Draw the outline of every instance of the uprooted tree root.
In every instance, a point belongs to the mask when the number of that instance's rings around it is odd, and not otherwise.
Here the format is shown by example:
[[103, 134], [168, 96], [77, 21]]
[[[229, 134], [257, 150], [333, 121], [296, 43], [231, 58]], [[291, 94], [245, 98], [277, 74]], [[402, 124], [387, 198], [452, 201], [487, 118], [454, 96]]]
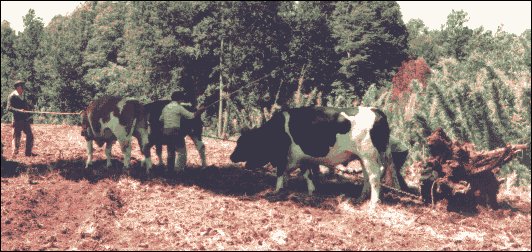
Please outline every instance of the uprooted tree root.
[[525, 144], [507, 145], [504, 147], [489, 151], [476, 151], [473, 143], [462, 143], [456, 140], [452, 142], [442, 129], [437, 129], [427, 139], [431, 156], [425, 160], [414, 163], [415, 166], [419, 166], [423, 170], [421, 179], [422, 183], [421, 190], [422, 198], [425, 203], [437, 201], [446, 198], [448, 202], [447, 211], [475, 211], [477, 205], [487, 206], [488, 202], [493, 210], [500, 208], [497, 202], [497, 195], [500, 184], [504, 181], [496, 178], [496, 176], [500, 171], [499, 167], [513, 159], [519, 151], [528, 148]]

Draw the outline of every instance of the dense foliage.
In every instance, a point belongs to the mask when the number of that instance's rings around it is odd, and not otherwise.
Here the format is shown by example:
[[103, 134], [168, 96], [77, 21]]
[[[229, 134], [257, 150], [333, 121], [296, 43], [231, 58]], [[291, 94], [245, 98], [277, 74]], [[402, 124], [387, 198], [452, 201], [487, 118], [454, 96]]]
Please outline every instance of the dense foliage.
[[[224, 90], [232, 94], [228, 100], [230, 107], [237, 109], [247, 109], [253, 107], [270, 107], [275, 103], [285, 105], [297, 90], [307, 93], [314, 89], [326, 95], [350, 97], [361, 96], [373, 82], [382, 88], [406, 56], [408, 34], [397, 4], [393, 2], [367, 2], [353, 5], [343, 2], [249, 2], [84, 2], [67, 16], [58, 15], [45, 25], [32, 8], [24, 18], [25, 30], [16, 36], [5, 20], [2, 25], [2, 86], [10, 90], [15, 80], [22, 79], [28, 82], [30, 98], [38, 110], [72, 112], [81, 110], [94, 98], [107, 94], [137, 97], [145, 102], [168, 98], [173, 91], [183, 91], [191, 101], [208, 105], [217, 102], [221, 82]], [[208, 113], [212, 115], [218, 111], [213, 109]], [[305, 79], [299, 83], [303, 72]], [[357, 12], [361, 7], [365, 11]]]

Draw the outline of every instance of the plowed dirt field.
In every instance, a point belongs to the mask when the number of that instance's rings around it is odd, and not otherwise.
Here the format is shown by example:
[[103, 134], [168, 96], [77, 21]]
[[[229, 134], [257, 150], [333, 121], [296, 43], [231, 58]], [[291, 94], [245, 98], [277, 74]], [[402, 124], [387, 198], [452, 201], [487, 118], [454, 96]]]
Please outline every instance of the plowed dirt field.
[[[94, 165], [85, 170], [86, 142], [80, 134], [81, 127], [68, 125], [32, 125], [35, 142], [33, 152], [38, 156], [26, 158], [23, 154], [25, 139], [24, 133], [20, 154], [13, 157], [11, 146], [13, 127], [9, 124], [2, 124], [3, 155], [8, 161], [2, 161], [1, 208], [1, 250], [526, 250], [531, 251], [530, 189], [524, 194], [521, 189], [502, 185], [498, 197], [501, 209], [495, 211], [481, 207], [477, 213], [455, 213], [446, 211], [446, 201], [439, 202], [434, 209], [410, 198], [386, 195], [385, 202], [370, 211], [368, 202], [355, 202], [362, 189], [362, 178], [358, 176], [333, 175], [322, 179], [322, 186], [312, 198], [306, 194], [306, 184], [297, 171], [281, 193], [275, 194], [275, 169], [271, 167], [252, 172], [243, 169], [241, 165], [231, 163], [229, 157], [235, 146], [234, 142], [205, 138], [208, 168], [202, 170], [199, 166], [200, 160], [191, 140], [187, 137], [188, 168], [176, 178], [165, 178], [164, 166], [154, 165], [152, 177], [148, 178], [140, 165], [141, 155], [137, 140], [133, 140], [131, 175], [121, 175], [122, 154], [118, 144], [113, 145], [113, 166], [107, 171], [104, 149], [95, 146]], [[156, 164], [160, 163], [152, 147], [152, 161]]]

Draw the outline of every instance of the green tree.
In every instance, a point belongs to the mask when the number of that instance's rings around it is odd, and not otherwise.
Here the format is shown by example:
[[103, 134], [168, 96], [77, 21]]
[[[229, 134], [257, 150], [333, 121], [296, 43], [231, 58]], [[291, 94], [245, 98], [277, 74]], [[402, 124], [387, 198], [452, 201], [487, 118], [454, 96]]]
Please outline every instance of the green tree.
[[1, 54], [11, 59], [16, 59], [15, 49], [14, 46], [16, 38], [15, 31], [10, 27], [10, 23], [8, 21], [4, 20], [2, 21], [1, 34]]
[[422, 34], [423, 35], [428, 34], [428, 27], [425, 26], [424, 22], [420, 19], [410, 19], [405, 25], [408, 30], [409, 34], [408, 40], [409, 42], [415, 39], [420, 38]]
[[[279, 38], [283, 33], [283, 29], [279, 29], [278, 2], [211, 2], [207, 9], [209, 13], [199, 24], [194, 27], [193, 35], [196, 46], [203, 50], [196, 50], [196, 58], [205, 60], [211, 64], [216, 62], [208, 77], [222, 78], [222, 82], [229, 85], [229, 91], [233, 92], [242, 88], [241, 92], [232, 97], [238, 101], [237, 106], [246, 103], [246, 107], [260, 105], [268, 92], [262, 81], [244, 88], [244, 86], [271, 73], [278, 66], [279, 58]], [[219, 99], [218, 92], [214, 93], [220, 88], [220, 83], [217, 81], [208, 85], [204, 96], [200, 99], [207, 99], [209, 104]]]
[[[211, 78], [217, 78], [217, 82], [208, 81], [204, 94], [198, 98], [200, 103], [212, 104], [219, 100], [218, 109], [218, 126], [220, 131], [224, 97], [223, 92], [228, 91], [235, 93], [228, 101], [233, 109], [256, 107], [261, 107], [272, 98], [266, 81], [262, 81], [264, 76], [274, 73], [280, 62], [279, 51], [279, 37], [283, 37], [284, 29], [279, 26], [280, 22], [279, 9], [280, 2], [211, 2], [205, 9], [207, 14], [203, 20], [194, 27], [193, 33], [196, 59], [206, 63], [205, 66], [213, 66], [207, 76]], [[208, 112], [213, 113], [214, 109]]]
[[[316, 88], [328, 95], [333, 89], [332, 83], [339, 78], [338, 71], [341, 67], [340, 62], [341, 57], [333, 50], [336, 43], [336, 39], [332, 37], [332, 31], [329, 22], [335, 7], [333, 3], [325, 1], [318, 1], [314, 2], [299, 2], [292, 15], [282, 19], [289, 25], [290, 31], [289, 35], [290, 42], [286, 48], [287, 56], [285, 60], [286, 67], [283, 72], [283, 85], [281, 89], [279, 100], [283, 103], [291, 99], [296, 90], [306, 93]], [[300, 86], [300, 79], [304, 70], [302, 82]]]
[[99, 93], [105, 93], [110, 95], [129, 96], [134, 96], [140, 98], [144, 98], [141, 90], [144, 89], [148, 90], [150, 86], [139, 88], [138, 83], [128, 81], [132, 75], [127, 66], [128, 62], [119, 56], [123, 49], [125, 42], [124, 36], [127, 19], [126, 18], [127, 13], [131, 12], [131, 4], [126, 2], [119, 2], [115, 3], [109, 2], [102, 2], [95, 6], [98, 14], [94, 20], [91, 28], [93, 32], [87, 43], [85, 54], [83, 61], [83, 65], [87, 72], [83, 78], [90, 88], [91, 97]]
[[431, 68], [432, 67], [437, 64], [438, 60], [442, 56], [441, 47], [439, 47], [437, 43], [441, 38], [441, 32], [436, 30], [429, 31], [422, 20], [418, 19], [410, 19], [406, 25], [409, 33], [408, 44], [409, 49], [409, 53], [412, 57], [416, 59], [423, 58]]
[[[196, 73], [202, 73], [190, 66], [192, 58], [196, 59], [197, 53], [196, 49], [202, 50], [194, 46], [192, 36], [193, 25], [201, 21], [205, 14], [205, 10], [209, 3], [203, 2], [133, 2], [127, 5], [123, 50], [119, 53], [118, 62], [125, 65], [131, 74], [127, 76], [125, 82], [129, 88], [135, 88], [134, 93], [138, 95], [148, 97], [151, 101], [163, 98], [168, 98], [172, 91], [178, 90], [183, 91], [188, 95], [197, 96], [195, 89], [202, 90], [191, 83], [193, 73], [188, 74], [187, 71], [192, 71]], [[206, 68], [206, 65], [193, 65]], [[198, 81], [198, 85], [205, 85]]]
[[36, 98], [40, 92], [40, 86], [37, 82], [35, 67], [35, 61], [40, 59], [39, 45], [43, 35], [43, 29], [44, 25], [41, 18], [36, 17], [35, 10], [29, 9], [28, 13], [23, 17], [24, 27], [24, 31], [18, 34], [15, 46], [16, 60], [15, 66], [17, 73], [17, 78], [26, 81], [26, 85], [27, 93], [26, 97], [35, 104]]
[[521, 44], [524, 51], [523, 54], [523, 58], [521, 59], [522, 63], [527, 69], [531, 69], [532, 65], [531, 64], [532, 57], [531, 56], [531, 29], [526, 29], [521, 35], [519, 38], [519, 43]]
[[468, 53], [467, 47], [469, 41], [473, 34], [473, 30], [469, 29], [468, 26], [464, 27], [464, 23], [468, 22], [470, 20], [466, 18], [468, 14], [462, 10], [457, 12], [452, 9], [452, 13], [447, 16], [447, 20], [446, 25], [442, 25], [441, 30], [442, 34], [443, 46], [447, 56], [454, 58], [460, 61], [464, 61], [467, 57]]
[[36, 70], [39, 78], [42, 82], [41, 86], [43, 90], [40, 99], [56, 110], [61, 111], [78, 111], [85, 108], [88, 103], [94, 98], [94, 91], [82, 80], [90, 66], [84, 65], [86, 50], [89, 41], [93, 35], [93, 22], [99, 11], [98, 2], [85, 2], [74, 10], [71, 15], [65, 16], [59, 15], [55, 16], [45, 29], [45, 35], [40, 46], [40, 52], [44, 57], [36, 62]]
[[355, 85], [355, 89], [360, 95], [368, 88], [371, 83], [376, 83], [380, 86], [384, 86], [392, 77], [394, 73], [394, 69], [400, 65], [402, 61], [407, 59], [408, 54], [408, 33], [398, 6], [397, 2], [338, 2], [331, 23], [334, 32], [333, 36], [339, 40], [335, 48], [336, 52], [342, 55], [340, 72], [344, 75], [343, 82]]
[[442, 32], [438, 30], [434, 30], [428, 31], [427, 27], [422, 27], [424, 24], [422, 20], [416, 19], [411, 19], [407, 24], [409, 31], [409, 39], [408, 43], [409, 49], [409, 54], [414, 58], [422, 58], [426, 61], [427, 65], [431, 68], [437, 67], [438, 62], [445, 54], [442, 46]]
[[1, 84], [2, 96], [1, 100], [2, 104], [2, 119], [7, 112], [7, 99], [11, 89], [12, 91], [14, 88], [13, 84], [17, 79], [15, 68], [15, 64], [17, 57], [14, 46], [16, 39], [15, 31], [10, 27], [10, 23], [3, 19], [1, 29]]

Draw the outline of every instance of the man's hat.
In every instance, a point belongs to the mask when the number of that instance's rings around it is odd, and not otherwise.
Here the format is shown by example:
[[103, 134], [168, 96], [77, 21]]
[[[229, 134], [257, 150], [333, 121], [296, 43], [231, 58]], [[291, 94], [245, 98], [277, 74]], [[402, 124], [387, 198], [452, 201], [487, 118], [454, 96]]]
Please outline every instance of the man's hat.
[[179, 91], [176, 91], [172, 93], [171, 97], [172, 101], [182, 101], [184, 98], [183, 92]]
[[14, 85], [16, 89], [18, 86], [24, 86], [25, 84], [25, 82], [21, 80], [17, 80], [19, 81], [16, 81]]

